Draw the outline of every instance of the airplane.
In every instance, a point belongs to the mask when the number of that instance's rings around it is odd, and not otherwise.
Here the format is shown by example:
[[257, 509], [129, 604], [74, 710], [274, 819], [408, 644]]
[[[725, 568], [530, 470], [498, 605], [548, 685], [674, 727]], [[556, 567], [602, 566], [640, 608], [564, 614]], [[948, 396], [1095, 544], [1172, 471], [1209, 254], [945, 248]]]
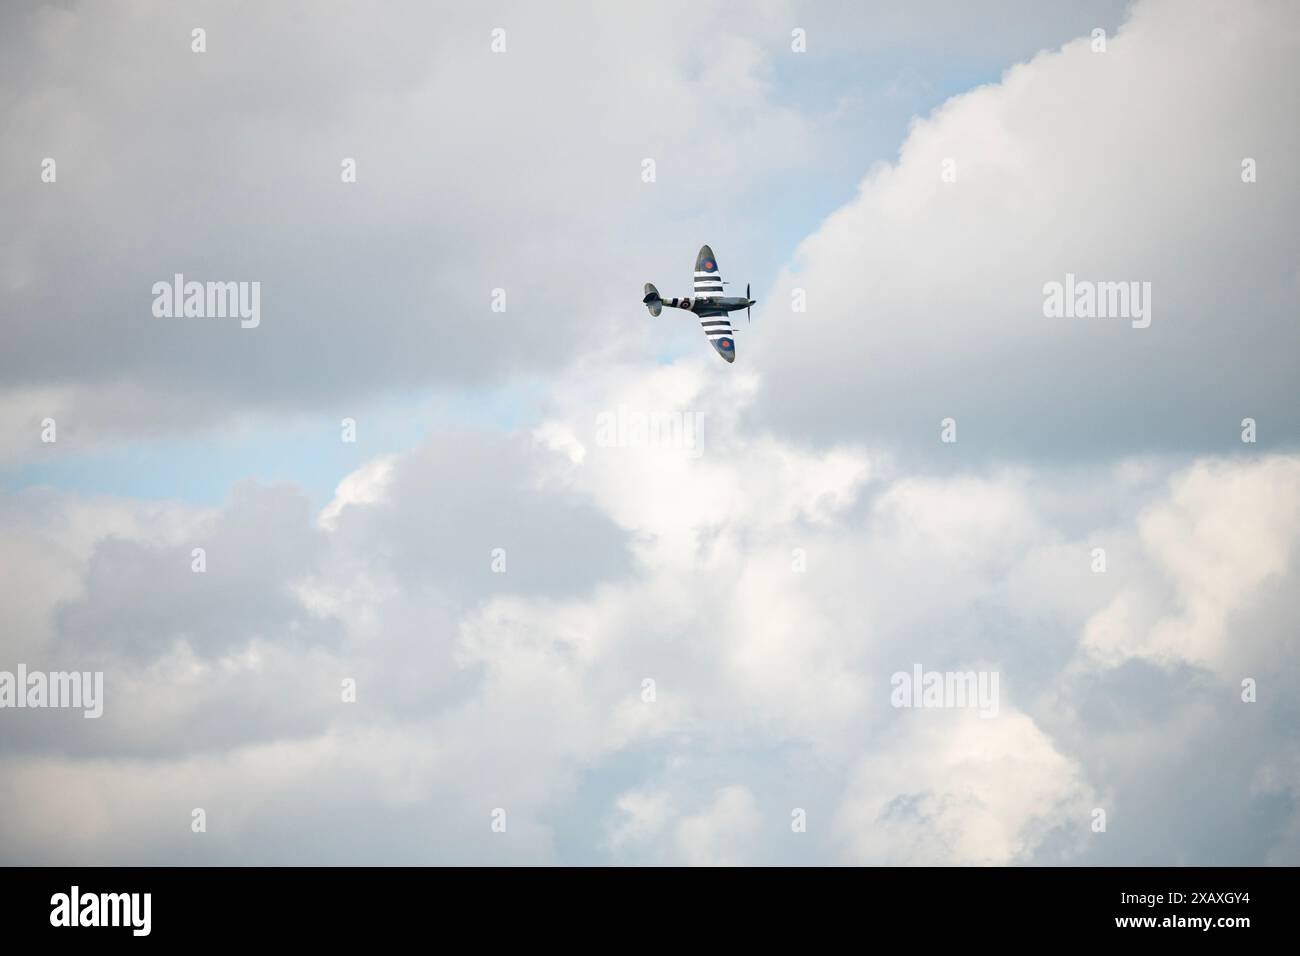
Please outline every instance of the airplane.
[[682, 298], [662, 299], [653, 283], [646, 283], [643, 301], [652, 316], [659, 316], [664, 306], [686, 310], [699, 316], [703, 330], [716, 351], [728, 364], [735, 361], [734, 332], [728, 317], [729, 313], [743, 308], [749, 313], [750, 307], [757, 302], [750, 298], [750, 288], [747, 283], [745, 298], [722, 296], [724, 283], [718, 269], [717, 260], [707, 243], [701, 248], [696, 260], [694, 278], [694, 298]]

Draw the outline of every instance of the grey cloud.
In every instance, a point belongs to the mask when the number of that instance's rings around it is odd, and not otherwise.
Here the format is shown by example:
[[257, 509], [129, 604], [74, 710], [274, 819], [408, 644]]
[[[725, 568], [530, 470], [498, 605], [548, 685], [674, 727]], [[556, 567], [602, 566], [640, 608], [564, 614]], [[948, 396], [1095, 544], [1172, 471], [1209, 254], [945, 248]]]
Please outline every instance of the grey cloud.
[[[518, 5], [499, 12], [509, 36], [508, 53], [493, 56], [487, 47], [495, 20], [462, 6], [401, 5], [367, 14], [363, 29], [347, 6], [213, 6], [185, 12], [161, 3], [146, 16], [125, 17], [96, 4], [9, 11], [9, 35], [26, 39], [4, 63], [11, 130], [4, 140], [4, 203], [16, 230], [7, 238], [3, 310], [8, 339], [0, 370], [10, 388], [68, 381], [107, 388], [126, 380], [226, 409], [295, 406], [396, 386], [455, 387], [558, 366], [610, 328], [609, 298], [634, 285], [656, 235], [702, 200], [745, 197], [777, 169], [806, 157], [799, 115], [755, 97], [730, 128], [703, 110], [697, 56], [672, 50], [669, 20], [630, 8]], [[153, 317], [151, 285], [179, 273], [191, 279], [260, 281], [263, 320], [256, 330], [239, 330], [233, 320]], [[760, 164], [740, 161], [721, 145], [731, 136], [753, 137], [765, 122], [785, 135]], [[606, 33], [667, 54], [652, 71], [621, 54], [625, 43], [591, 42]], [[639, 166], [647, 154], [657, 158], [667, 180], [650, 201]], [[208, 53], [190, 53], [188, 31], [200, 20], [208, 31]], [[48, 154], [59, 162], [57, 184], [39, 182], [39, 161]], [[358, 183], [340, 184], [341, 158], [357, 158]], [[507, 313], [490, 311], [492, 289], [507, 291]]]
[[[396, 463], [383, 501], [343, 508], [334, 531], [320, 530], [303, 494], [290, 487], [236, 486], [227, 507], [167, 529], [104, 536], [88, 551], [78, 592], [49, 609], [55, 633], [49, 642], [29, 646], [44, 667], [104, 670], [110, 708], [94, 728], [37, 712], [13, 713], [7, 721], [4, 750], [123, 756], [200, 753], [321, 734], [339, 721], [340, 679], [355, 679], [373, 712], [409, 721], [455, 707], [475, 688], [480, 677], [457, 661], [460, 615], [497, 595], [548, 595], [559, 601], [630, 572], [624, 534], [573, 490], [545, 487], [543, 456], [526, 434], [504, 439], [470, 431], [439, 434]], [[39, 544], [12, 555], [23, 562], [46, 560]], [[206, 572], [192, 571], [192, 547], [205, 549]], [[493, 549], [505, 549], [505, 573], [492, 572]], [[41, 608], [14, 620], [38, 620]]]
[[[177, 641], [185, 641], [203, 656], [219, 656], [256, 638], [293, 643], [337, 643], [339, 631], [331, 621], [312, 619], [288, 590], [295, 578], [308, 574], [319, 555], [323, 536], [312, 528], [307, 500], [290, 488], [264, 488], [249, 484], [235, 486], [230, 507], [206, 528], [195, 529], [189, 540], [164, 544], [109, 538], [99, 543], [88, 564], [84, 595], [60, 609], [58, 618], [61, 640], [82, 652], [108, 650], [144, 662], [158, 656]], [[206, 571], [194, 572], [193, 550], [203, 548]]]
[[[625, 533], [576, 491], [544, 483], [547, 454], [534, 446], [526, 434], [503, 439], [484, 432], [452, 430], [433, 435], [416, 451], [401, 458], [381, 503], [341, 512], [337, 533], [341, 547], [371, 555], [386, 565], [405, 588], [442, 590], [465, 603], [503, 590], [517, 594], [545, 593], [560, 598], [588, 589], [594, 581], [618, 579], [630, 569]], [[494, 550], [503, 550], [505, 573], [492, 572]]]

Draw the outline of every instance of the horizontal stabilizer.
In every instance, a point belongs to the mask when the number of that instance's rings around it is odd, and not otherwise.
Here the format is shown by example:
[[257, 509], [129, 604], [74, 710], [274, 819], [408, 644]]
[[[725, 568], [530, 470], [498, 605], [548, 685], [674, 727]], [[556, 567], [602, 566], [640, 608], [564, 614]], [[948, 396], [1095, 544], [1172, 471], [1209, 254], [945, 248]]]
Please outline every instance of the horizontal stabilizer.
[[652, 316], [659, 316], [662, 311], [663, 303], [655, 286], [650, 283], [645, 283], [645, 294], [643, 301]]

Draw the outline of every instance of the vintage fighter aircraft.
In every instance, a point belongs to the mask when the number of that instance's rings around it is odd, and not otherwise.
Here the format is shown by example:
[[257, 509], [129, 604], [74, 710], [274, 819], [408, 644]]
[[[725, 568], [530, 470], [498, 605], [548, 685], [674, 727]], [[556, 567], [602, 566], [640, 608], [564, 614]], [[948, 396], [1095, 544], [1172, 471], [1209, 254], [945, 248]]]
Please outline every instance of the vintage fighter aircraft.
[[745, 298], [723, 296], [724, 283], [719, 272], [716, 258], [708, 245], [703, 245], [697, 257], [694, 276], [694, 298], [662, 299], [653, 283], [646, 283], [643, 301], [652, 316], [659, 316], [664, 306], [687, 310], [699, 316], [703, 330], [716, 351], [730, 364], [735, 360], [734, 332], [728, 317], [730, 312], [746, 309], [748, 316], [750, 307], [757, 302], [750, 298], [750, 289], [747, 283]]

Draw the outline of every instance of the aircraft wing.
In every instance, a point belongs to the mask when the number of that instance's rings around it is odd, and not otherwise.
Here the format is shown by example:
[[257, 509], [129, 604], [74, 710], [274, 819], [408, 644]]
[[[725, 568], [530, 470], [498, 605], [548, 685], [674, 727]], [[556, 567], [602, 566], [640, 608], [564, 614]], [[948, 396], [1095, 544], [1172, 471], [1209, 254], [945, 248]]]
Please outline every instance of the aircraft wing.
[[709, 297], [723, 297], [723, 285], [716, 259], [709, 245], [704, 245], [697, 256], [694, 278], [694, 291], [697, 304], [696, 311], [700, 318], [702, 328], [710, 343], [724, 360], [731, 364], [735, 359], [734, 333], [726, 310], [710, 310], [707, 303]]
[[706, 244], [700, 250], [696, 260], [694, 276], [694, 295], [696, 299], [715, 296], [719, 297], [723, 296], [723, 283], [716, 259], [710, 247]]

